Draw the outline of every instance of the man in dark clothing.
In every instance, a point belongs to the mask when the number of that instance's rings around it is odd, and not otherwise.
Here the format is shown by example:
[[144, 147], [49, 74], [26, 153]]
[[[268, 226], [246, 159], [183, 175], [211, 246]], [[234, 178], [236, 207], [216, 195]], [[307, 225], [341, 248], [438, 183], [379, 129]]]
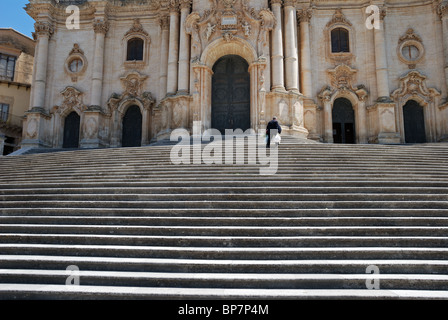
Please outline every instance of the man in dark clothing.
[[282, 130], [277, 120], [277, 117], [274, 116], [272, 120], [268, 123], [266, 131], [267, 139], [267, 143], [266, 147], [269, 148], [270, 148], [270, 144], [271, 140], [277, 133], [280, 134]]

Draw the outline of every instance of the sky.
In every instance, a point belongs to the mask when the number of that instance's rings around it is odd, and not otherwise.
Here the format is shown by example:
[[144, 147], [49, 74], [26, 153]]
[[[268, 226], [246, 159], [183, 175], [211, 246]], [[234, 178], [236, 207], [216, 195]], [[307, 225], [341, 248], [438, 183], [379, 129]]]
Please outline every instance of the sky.
[[34, 30], [34, 20], [28, 15], [24, 9], [25, 5], [30, 1], [27, 0], [0, 0], [0, 28], [12, 28], [31, 38], [32, 38], [32, 33]]

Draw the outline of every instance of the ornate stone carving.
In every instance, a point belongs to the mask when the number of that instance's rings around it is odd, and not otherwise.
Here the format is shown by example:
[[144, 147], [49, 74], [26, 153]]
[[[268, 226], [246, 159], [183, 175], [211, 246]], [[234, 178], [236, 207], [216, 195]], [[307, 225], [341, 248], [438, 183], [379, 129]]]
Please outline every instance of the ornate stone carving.
[[170, 0], [169, 7], [170, 12], [178, 12], [179, 10], [179, 1], [177, 0]]
[[96, 33], [98, 33], [107, 34], [109, 27], [110, 26], [108, 21], [106, 20], [96, 19], [93, 25], [94, 31]]
[[169, 30], [169, 16], [165, 14], [159, 16], [159, 24], [162, 30]]
[[124, 88], [124, 94], [131, 96], [139, 96], [142, 91], [143, 85], [145, 81], [148, 77], [146, 76], [141, 75], [137, 72], [131, 72], [125, 77], [121, 77], [122, 84]]
[[440, 3], [437, 8], [437, 12], [441, 20], [444, 17], [448, 16], [448, 1], [444, 1]]
[[179, 4], [181, 9], [190, 9], [192, 0], [179, 0]]
[[84, 129], [83, 132], [84, 134], [87, 139], [92, 139], [97, 135], [98, 131], [98, 123], [96, 119], [92, 117], [88, 117], [88, 118], [85, 122], [83, 128]]
[[211, 36], [215, 31], [216, 27], [216, 25], [212, 25], [209, 23], [211, 22], [207, 23], [207, 25], [205, 33], [206, 39], [209, 40]]
[[329, 28], [334, 25], [337, 24], [342, 24], [350, 26], [352, 26], [352, 24], [347, 19], [340, 8], [339, 8], [337, 9], [336, 9], [335, 13], [330, 21], [328, 22], [326, 27]]
[[245, 21], [242, 26], [242, 27], [244, 31], [244, 35], [247, 37], [249, 37], [251, 33], [251, 28], [250, 24], [247, 23], [247, 21]]
[[357, 70], [353, 69], [345, 64], [340, 64], [342, 65], [339, 65], [334, 69], [327, 70], [331, 78], [331, 85], [335, 88], [348, 88], [352, 89], [352, 84], [354, 81], [354, 77], [357, 71]]
[[75, 54], [79, 54], [84, 55], [84, 52], [81, 48], [80, 50], [79, 44], [76, 43], [73, 45], [73, 49], [70, 51], [69, 55]]
[[195, 12], [194, 12], [187, 16], [185, 23], [185, 29], [186, 33], [191, 35], [191, 40], [192, 50], [191, 57], [192, 55], [192, 60], [201, 58], [200, 57], [200, 56], [202, 48], [201, 38], [199, 32], [199, 28], [198, 23], [200, 19], [200, 17], [199, 13]]
[[82, 99], [83, 93], [74, 87], [68, 86], [60, 93], [63, 97], [63, 101], [61, 107], [57, 108], [57, 112], [62, 115], [62, 114], [66, 114], [71, 110], [76, 110], [79, 114], [83, 112], [86, 108], [86, 107], [83, 103]]
[[417, 42], [422, 42], [422, 38], [417, 35], [412, 28], [410, 28], [405, 32], [407, 33], [403, 36], [399, 38], [399, 44], [400, 44], [406, 41], [410, 40], [419, 41]]
[[140, 24], [140, 19], [136, 18], [137, 19], [134, 19], [133, 25], [129, 31], [125, 34], [125, 37], [127, 37], [131, 35], [143, 35], [146, 37], [150, 36], [149, 35], [144, 29], [141, 23]]
[[435, 96], [439, 96], [440, 94], [436, 89], [432, 88], [428, 88], [426, 84], [426, 76], [425, 76], [414, 70], [409, 72], [406, 76], [400, 78], [400, 88], [396, 90], [392, 93], [392, 96], [395, 101], [405, 101], [409, 97], [414, 96], [418, 96], [428, 103], [433, 101]]
[[299, 22], [299, 23], [304, 22], [310, 22], [312, 17], [312, 12], [313, 14], [312, 8], [307, 8], [309, 9], [301, 9], [297, 10], [297, 18]]
[[54, 33], [54, 28], [52, 24], [48, 22], [41, 21], [37, 21], [34, 26], [36, 35], [40, 36], [44, 36], [51, 37]]
[[281, 5], [283, 1], [284, 0], [272, 0], [270, 1], [271, 5], [273, 4], [277, 4]]
[[32, 118], [28, 123], [26, 133], [28, 138], [32, 139], [36, 137], [37, 135], [38, 123], [36, 119], [34, 118]]
[[293, 6], [295, 6], [296, 0], [284, 0], [283, 3], [284, 3], [284, 7]]

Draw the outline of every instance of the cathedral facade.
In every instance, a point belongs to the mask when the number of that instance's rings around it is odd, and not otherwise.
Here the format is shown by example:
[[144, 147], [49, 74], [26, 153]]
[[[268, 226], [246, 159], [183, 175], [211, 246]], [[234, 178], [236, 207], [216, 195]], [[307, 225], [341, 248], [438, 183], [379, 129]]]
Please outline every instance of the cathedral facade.
[[25, 9], [35, 20], [35, 37], [37, 42], [30, 107], [25, 117], [22, 146], [58, 148], [92, 148], [148, 145], [152, 142], [168, 138], [173, 129], [184, 128], [192, 132], [196, 124], [201, 130], [250, 129], [262, 133], [271, 117], [277, 116], [286, 134], [328, 143], [411, 143], [448, 141], [448, 2], [437, 0], [313, 0], [58, 0], [31, 0]]

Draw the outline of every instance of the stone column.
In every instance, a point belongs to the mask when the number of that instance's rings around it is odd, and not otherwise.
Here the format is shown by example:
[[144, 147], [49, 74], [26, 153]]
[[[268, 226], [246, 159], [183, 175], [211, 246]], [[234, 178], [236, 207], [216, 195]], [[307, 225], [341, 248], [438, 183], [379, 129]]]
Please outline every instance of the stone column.
[[159, 76], [159, 93], [158, 98], [159, 100], [163, 99], [166, 95], [167, 91], [167, 75], [169, 48], [169, 17], [166, 15], [159, 17], [159, 22], [161, 29], [161, 36], [160, 53]]
[[329, 143], [333, 143], [333, 136], [332, 115], [331, 92], [330, 88], [327, 88], [323, 90], [319, 96], [324, 106], [323, 107], [323, 127], [324, 142]]
[[298, 74], [299, 76], [298, 63], [297, 36], [296, 31], [296, 10], [294, 6], [294, 0], [285, 0], [284, 3], [285, 29], [285, 66], [286, 72], [285, 76], [286, 84], [286, 89], [290, 91], [299, 91]]
[[42, 21], [40, 21], [35, 23], [35, 30], [37, 37], [37, 43], [38, 41], [36, 56], [37, 57], [35, 65], [35, 81], [33, 86], [34, 90], [33, 95], [33, 100], [31, 103], [31, 107], [36, 108], [45, 108], [45, 103], [46, 83], [47, 73], [48, 57], [49, 41], [51, 36], [54, 32], [54, 29], [51, 23]]
[[363, 144], [367, 144], [368, 142], [367, 121], [367, 116], [366, 101], [367, 97], [360, 99], [358, 106], [358, 117], [359, 121], [358, 130], [359, 130], [358, 135], [358, 143]]
[[180, 0], [181, 13], [180, 30], [180, 38], [178, 76], [178, 92], [184, 94], [188, 94], [189, 89], [190, 67], [190, 35], [186, 33], [185, 26], [185, 21], [190, 11], [191, 4], [191, 0]]
[[448, 1], [446, 2], [441, 2], [438, 8], [438, 12], [442, 22], [442, 33], [444, 53], [444, 63], [445, 77], [447, 89], [448, 91]]
[[276, 20], [276, 24], [274, 29], [272, 32], [272, 90], [279, 89], [283, 91], [285, 90], [284, 83], [284, 67], [283, 62], [284, 57], [283, 54], [283, 44], [282, 25], [281, 6], [282, 0], [271, 0], [272, 10]]
[[388, 71], [385, 40], [384, 24], [384, 20], [386, 13], [384, 7], [381, 12], [380, 25], [380, 29], [374, 29], [375, 58], [376, 68], [376, 75], [378, 95], [378, 101], [390, 101], [390, 94], [388, 81], [389, 81], [388, 75]]
[[297, 11], [297, 14], [300, 26], [301, 50], [301, 77], [302, 93], [306, 98], [311, 98], [313, 94], [312, 91], [312, 74], [311, 57], [311, 53], [310, 32], [309, 25], [312, 15], [312, 9], [303, 10]]
[[170, 5], [170, 24], [169, 47], [168, 69], [167, 80], [167, 90], [169, 95], [174, 95], [177, 91], [178, 64], [179, 34], [179, 23], [178, 2], [175, 0], [173, 0]]
[[95, 40], [95, 46], [93, 66], [92, 86], [91, 97], [91, 106], [101, 106], [101, 101], [103, 85], [104, 58], [104, 51], [105, 37], [107, 32], [109, 28], [108, 22], [104, 20], [96, 20], [94, 24]]

